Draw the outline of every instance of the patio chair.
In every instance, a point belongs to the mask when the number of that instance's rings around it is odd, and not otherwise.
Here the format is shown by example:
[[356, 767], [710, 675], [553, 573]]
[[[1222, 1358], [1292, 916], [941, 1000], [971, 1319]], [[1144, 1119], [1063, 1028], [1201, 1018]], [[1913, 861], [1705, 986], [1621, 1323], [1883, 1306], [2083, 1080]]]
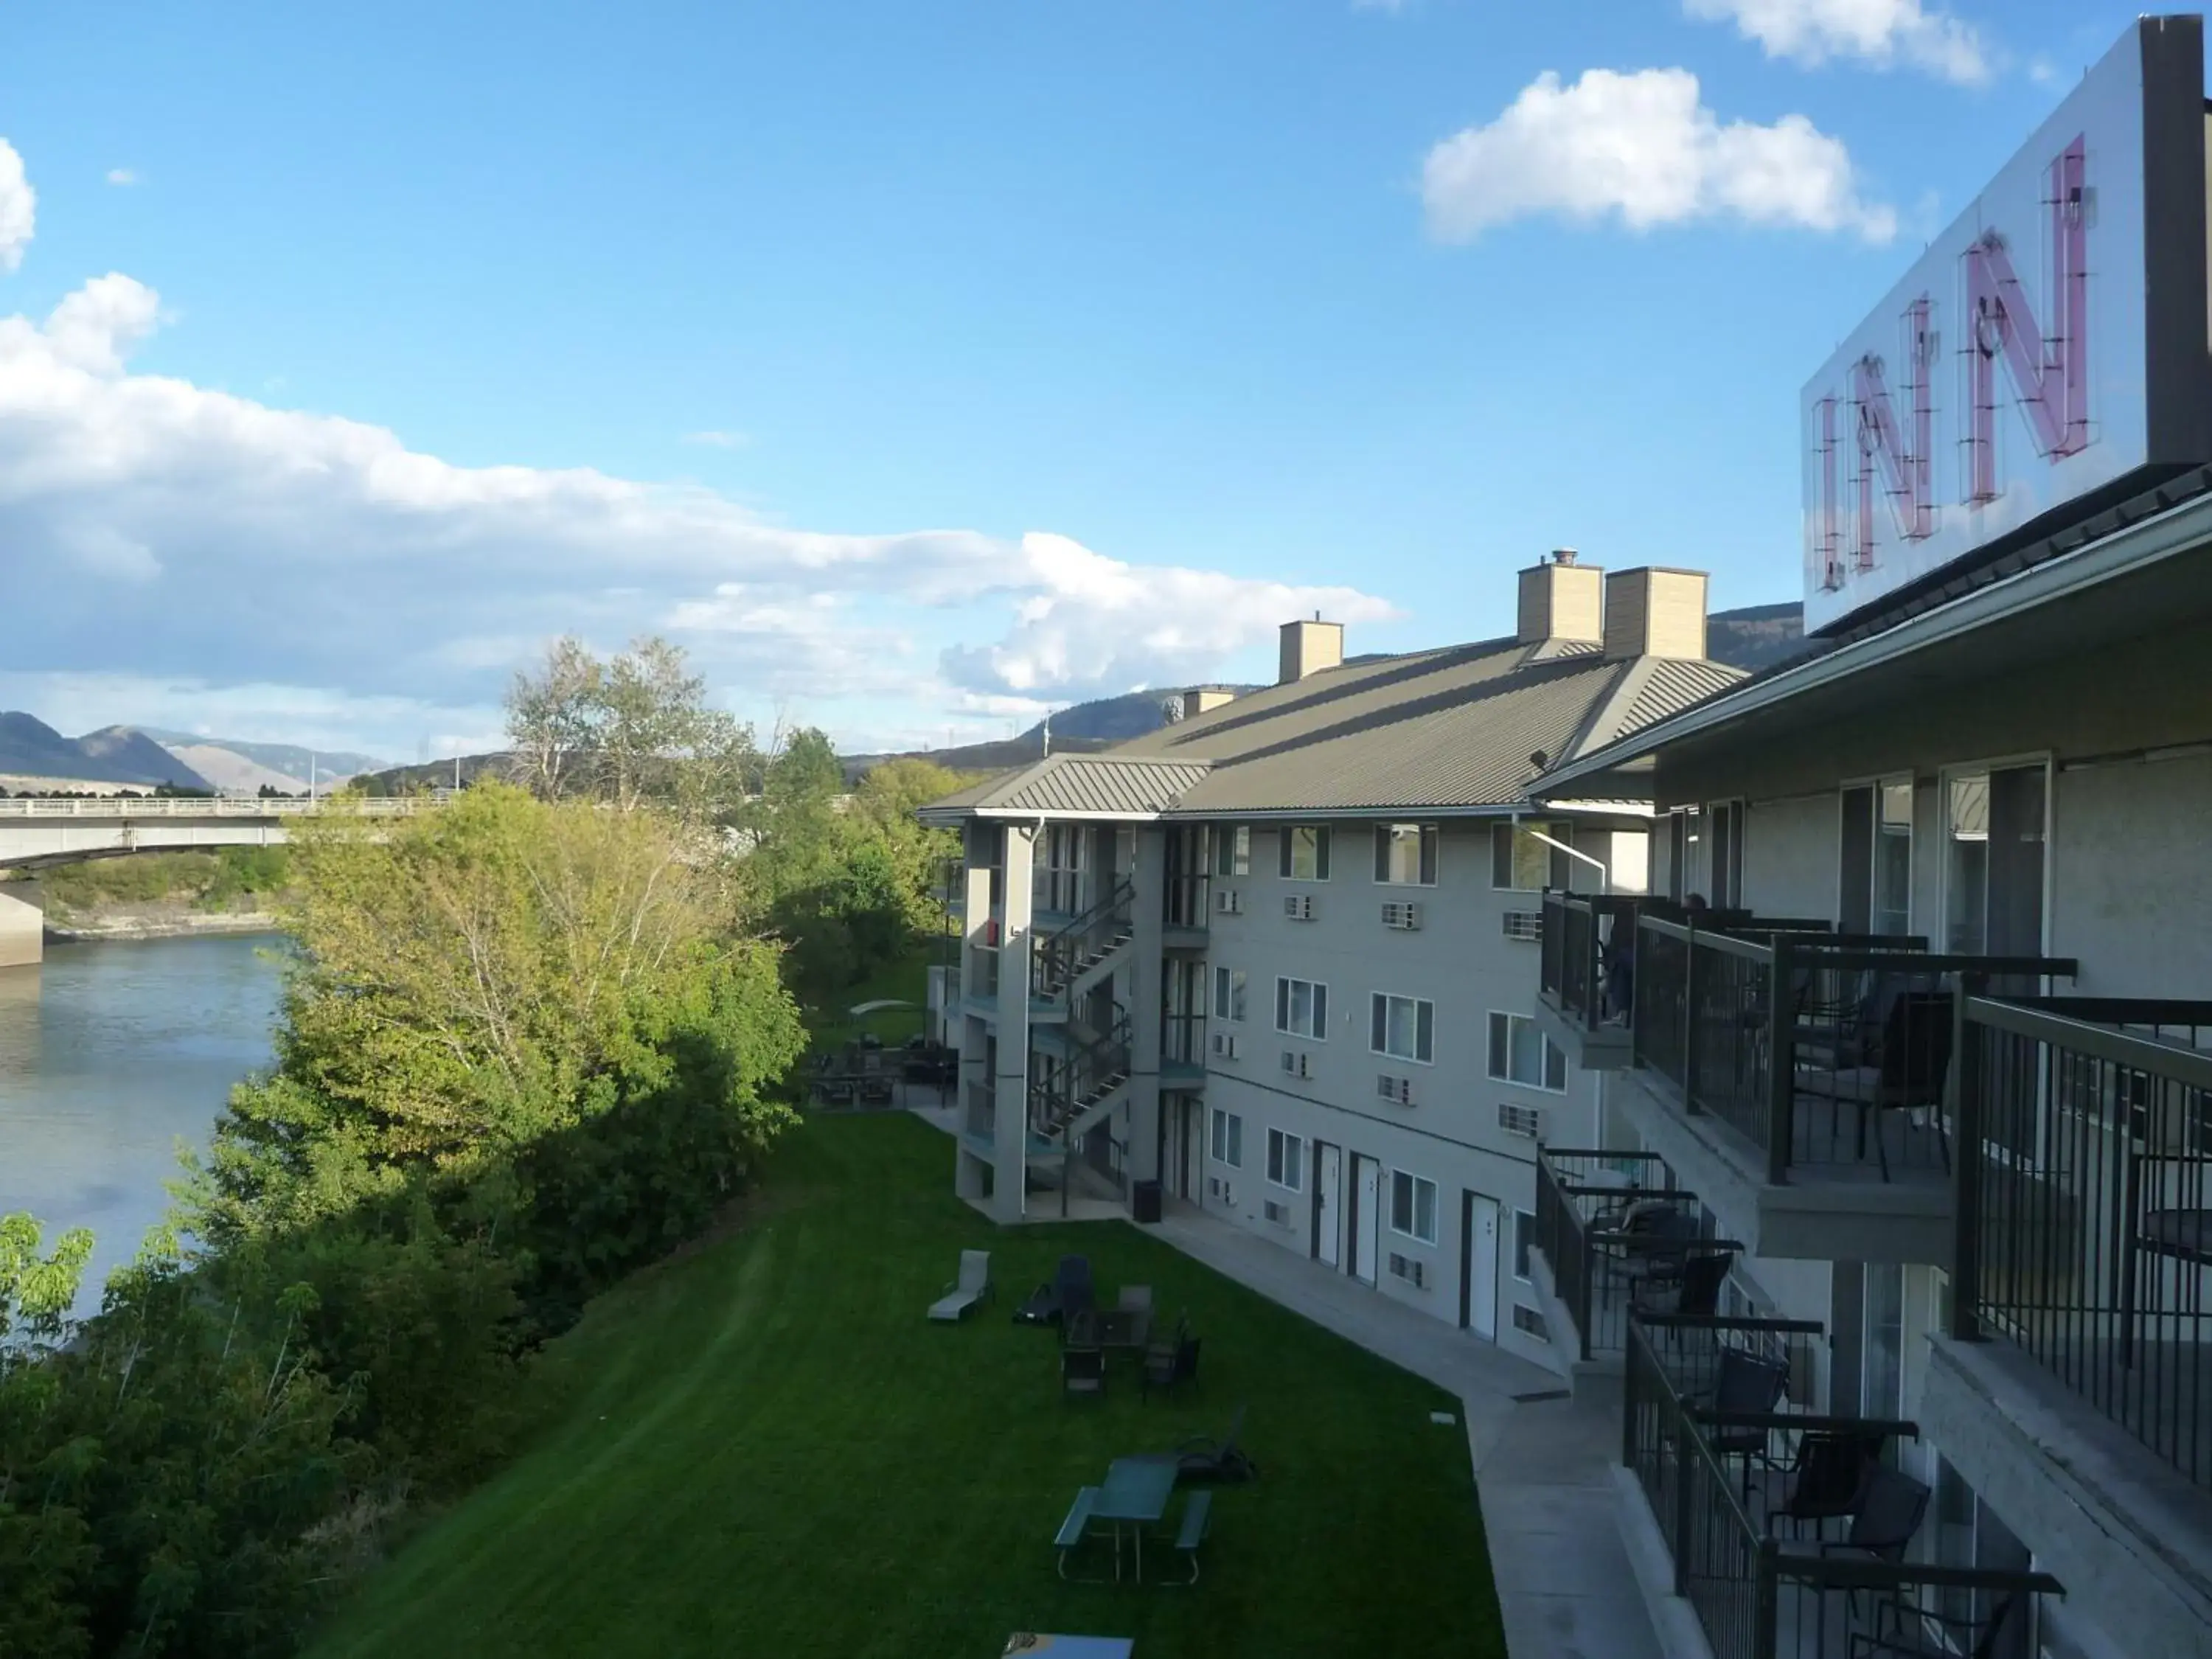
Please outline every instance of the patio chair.
[[1856, 1158], [1863, 1163], [1869, 1119], [1876, 1120], [1875, 1147], [1882, 1180], [1891, 1180], [1886, 1137], [1878, 1119], [1884, 1111], [1934, 1109], [1934, 1126], [1945, 1172], [1951, 1169], [1948, 1146], [1941, 1112], [1951, 1054], [1953, 1027], [1952, 998], [1948, 992], [1902, 990], [1890, 1000], [1881, 1019], [1881, 1036], [1874, 1063], [1832, 1067], [1798, 1067], [1793, 1084], [1797, 1093], [1857, 1106]]
[[1639, 1312], [1710, 1317], [1717, 1316], [1720, 1295], [1733, 1267], [1735, 1255], [1730, 1250], [1701, 1251], [1686, 1258], [1679, 1274], [1670, 1279], [1650, 1275], [1632, 1284], [1632, 1304]]
[[1016, 1323], [1037, 1324], [1061, 1324], [1070, 1312], [1079, 1312], [1091, 1305], [1091, 1267], [1086, 1257], [1071, 1255], [1061, 1257], [1054, 1280], [1041, 1285], [1016, 1309], [1013, 1317]]
[[1116, 1308], [1121, 1311], [1150, 1314], [1153, 1306], [1153, 1295], [1152, 1286], [1139, 1285], [1121, 1286], [1117, 1293]]
[[[1789, 1369], [1785, 1362], [1751, 1353], [1739, 1347], [1723, 1348], [1713, 1387], [1701, 1406], [1717, 1417], [1740, 1416], [1761, 1417], [1772, 1414], [1787, 1392]], [[1711, 1425], [1706, 1440], [1713, 1450], [1723, 1456], [1734, 1455], [1742, 1458], [1744, 1501], [1749, 1502], [1752, 1462], [1767, 1461], [1769, 1431], [1764, 1426], [1732, 1425], [1723, 1421]]]
[[1773, 1510], [1768, 1518], [1789, 1522], [1793, 1530], [1808, 1522], [1817, 1528], [1823, 1522], [1855, 1515], [1867, 1486], [1879, 1468], [1884, 1434], [1820, 1429], [1807, 1432], [1800, 1438], [1782, 1503]]
[[1218, 1441], [1206, 1437], [1196, 1437], [1184, 1442], [1172, 1455], [1177, 1458], [1178, 1482], [1240, 1484], [1258, 1479], [1257, 1465], [1237, 1445], [1245, 1419], [1245, 1407], [1240, 1406], [1233, 1415], [1227, 1434]]
[[1106, 1385], [1107, 1370], [1105, 1352], [1102, 1347], [1070, 1347], [1062, 1350], [1061, 1366], [1064, 1395], [1073, 1396], [1103, 1397]]
[[1143, 1379], [1141, 1397], [1148, 1399], [1151, 1389], [1156, 1386], [1169, 1393], [1183, 1382], [1196, 1383], [1202, 1339], [1191, 1336], [1179, 1330], [1176, 1338], [1169, 1345], [1156, 1345], [1147, 1352]]
[[[1809, 1553], [1824, 1558], [1844, 1553], [1860, 1555], [1870, 1560], [1892, 1563], [1901, 1562], [1923, 1517], [1931, 1494], [1929, 1486], [1893, 1468], [1876, 1468], [1860, 1492], [1845, 1539], [1797, 1547], [1792, 1553]], [[1848, 1591], [1852, 1621], [1857, 1623], [1858, 1589]]]
[[980, 1250], [963, 1250], [958, 1276], [930, 1307], [927, 1315], [931, 1320], [957, 1322], [974, 1307], [991, 1297], [990, 1252]]
[[1620, 1275], [1630, 1283], [1632, 1301], [1639, 1286], [1677, 1281], [1681, 1276], [1692, 1248], [1700, 1237], [1700, 1224], [1697, 1212], [1680, 1205], [1659, 1200], [1643, 1200], [1628, 1206], [1611, 1247], [1620, 1259]]
[[1975, 1620], [1937, 1613], [1893, 1600], [1881, 1602], [1872, 1632], [1854, 1632], [1849, 1643], [1849, 1659], [1996, 1659], [2021, 1598], [2008, 1592], [1994, 1598], [1987, 1621], [1978, 1627]]

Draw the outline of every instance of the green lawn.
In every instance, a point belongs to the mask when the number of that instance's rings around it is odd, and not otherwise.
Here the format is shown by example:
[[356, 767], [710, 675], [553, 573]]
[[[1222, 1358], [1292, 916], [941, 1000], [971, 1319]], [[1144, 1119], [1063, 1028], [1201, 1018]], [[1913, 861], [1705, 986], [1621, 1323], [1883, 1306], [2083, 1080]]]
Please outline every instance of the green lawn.
[[[933, 939], [897, 961], [885, 965], [836, 999], [833, 1005], [810, 1012], [808, 1023], [813, 1052], [836, 1054], [848, 1042], [865, 1032], [876, 1036], [886, 1048], [897, 1048], [925, 1028], [927, 989], [927, 969], [942, 947]], [[849, 1008], [885, 999], [904, 1000], [915, 1005], [912, 1009], [884, 1010], [857, 1022], [848, 1018]]]
[[[549, 1354], [539, 1381], [564, 1403], [534, 1449], [418, 1537], [363, 1585], [311, 1650], [318, 1658], [685, 1655], [990, 1659], [1017, 1629], [1133, 1635], [1138, 1659], [1413, 1654], [1502, 1656], [1504, 1647], [1462, 1430], [1428, 1420], [1456, 1401], [1118, 1222], [995, 1229], [951, 1196], [951, 1145], [933, 1129], [899, 1115], [811, 1119], [778, 1151], [750, 1226], [606, 1295]], [[1257, 1485], [1218, 1489], [1202, 1580], [1194, 1589], [1069, 1584], [1056, 1577], [1049, 1540], [1078, 1486], [1099, 1480], [1109, 1459], [1220, 1427], [1240, 1401], [1249, 1406], [1245, 1442], [1263, 1471]], [[1140, 1404], [1133, 1374], [1119, 1370], [1103, 1402], [1061, 1398], [1053, 1333], [1010, 1323], [1009, 1304], [1049, 1272], [1063, 1249], [1088, 1253], [1107, 1296], [1121, 1282], [1151, 1283], [1167, 1316], [1186, 1307], [1204, 1341], [1201, 1394]], [[922, 1317], [964, 1246], [993, 1249], [999, 1303], [957, 1327]]]

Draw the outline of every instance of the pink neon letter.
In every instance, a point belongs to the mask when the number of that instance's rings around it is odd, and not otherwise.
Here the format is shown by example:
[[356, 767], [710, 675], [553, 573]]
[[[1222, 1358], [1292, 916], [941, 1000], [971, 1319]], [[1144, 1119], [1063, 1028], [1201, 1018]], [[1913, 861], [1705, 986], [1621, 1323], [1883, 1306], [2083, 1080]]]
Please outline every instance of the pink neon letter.
[[1923, 294], [1903, 313], [1903, 331], [1910, 375], [1905, 389], [1911, 402], [1913, 437], [1908, 447], [1900, 434], [1886, 383], [1881, 359], [1869, 352], [1853, 368], [1853, 396], [1857, 412], [1856, 523], [1855, 534], [1858, 569], [1871, 569], [1874, 563], [1874, 474], [1879, 459], [1899, 533], [1905, 540], [1922, 540], [1933, 533], [1935, 518], [1930, 476], [1932, 408], [1929, 379], [1933, 347], [1929, 325], [1930, 301]]

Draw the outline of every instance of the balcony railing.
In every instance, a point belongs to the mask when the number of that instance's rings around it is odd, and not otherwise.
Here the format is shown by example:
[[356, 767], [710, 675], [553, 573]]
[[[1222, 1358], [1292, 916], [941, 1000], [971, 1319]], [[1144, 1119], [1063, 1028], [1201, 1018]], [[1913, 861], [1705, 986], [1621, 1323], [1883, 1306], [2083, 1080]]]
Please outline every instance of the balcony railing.
[[1549, 889], [1544, 895], [1540, 988], [1560, 1012], [1585, 1030], [1595, 1030], [1609, 1020], [1625, 1024], [1629, 1012], [1626, 994], [1632, 978], [1634, 931], [1641, 900], [1633, 895], [1576, 895]]
[[998, 995], [1000, 953], [1000, 947], [991, 945], [976, 944], [970, 946], [970, 969], [967, 995], [981, 1000], [994, 999]]
[[1164, 896], [1164, 926], [1169, 929], [1204, 930], [1209, 927], [1210, 878], [1204, 873], [1172, 876], [1166, 880]]
[[1954, 1334], [2009, 1341], [2203, 1489], [2212, 1490], [2212, 1003], [2064, 998], [2009, 1000], [1968, 994], [1963, 1006], [1959, 1093], [1960, 1184]]
[[1741, 1247], [1735, 1242], [1705, 1237], [1695, 1195], [1677, 1187], [1672, 1170], [1656, 1155], [1543, 1148], [1539, 1152], [1534, 1243], [1551, 1274], [1553, 1293], [1573, 1322], [1583, 1361], [1623, 1353], [1632, 1311], [1717, 1314], [1729, 1263], [1707, 1258], [1732, 1257]]
[[1163, 1016], [1161, 1048], [1161, 1058], [1165, 1063], [1201, 1068], [1206, 1061], [1206, 1017], [1202, 1013], [1170, 1013]]
[[965, 1086], [963, 1128], [967, 1135], [988, 1142], [995, 1137], [995, 1096], [994, 1085], [986, 1082], [971, 1081]]
[[1762, 922], [1723, 931], [1644, 915], [1638, 919], [1633, 1047], [1635, 1064], [1661, 1078], [1688, 1113], [1709, 1115], [1743, 1137], [1774, 1184], [1788, 1182], [1792, 1172], [1934, 1181], [1948, 1178], [1952, 1158], [1947, 1098], [1960, 975], [2041, 978], [2075, 974], [2073, 960], [1930, 955], [1919, 939], [1793, 932], [1804, 924]]
[[1674, 1590], [1690, 1602], [1716, 1659], [1854, 1659], [1866, 1655], [1982, 1654], [1993, 1632], [2022, 1632], [2022, 1652], [2035, 1651], [2041, 1596], [2062, 1589], [2049, 1575], [1908, 1559], [1930, 1547], [1927, 1488], [1885, 1463], [1886, 1448], [1918, 1433], [1911, 1423], [1819, 1416], [1790, 1408], [1797, 1367], [1808, 1364], [1820, 1327], [1800, 1321], [1638, 1319], [1631, 1327], [1625, 1385], [1624, 1460], [1641, 1486], [1673, 1562]]

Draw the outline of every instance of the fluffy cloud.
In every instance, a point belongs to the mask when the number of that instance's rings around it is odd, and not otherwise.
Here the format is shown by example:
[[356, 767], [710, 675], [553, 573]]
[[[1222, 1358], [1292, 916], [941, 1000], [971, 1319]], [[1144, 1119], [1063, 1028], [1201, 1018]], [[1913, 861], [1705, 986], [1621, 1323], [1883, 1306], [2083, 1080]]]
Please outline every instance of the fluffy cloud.
[[1994, 67], [1978, 30], [1958, 18], [1925, 9], [1921, 0], [1683, 0], [1686, 15], [1700, 21], [1733, 21], [1741, 34], [1760, 44], [1768, 56], [1814, 66], [1831, 58], [1853, 59], [1885, 68], [1902, 64], [1964, 85], [1988, 81]]
[[[1386, 608], [1352, 590], [1309, 590], [1211, 572], [1121, 564], [1054, 535], [1011, 540], [961, 528], [842, 534], [775, 526], [703, 487], [640, 483], [589, 469], [459, 466], [408, 447], [387, 428], [272, 405], [130, 368], [130, 354], [163, 319], [155, 290], [113, 272], [83, 284], [43, 319], [0, 316], [0, 585], [9, 594], [12, 705], [75, 724], [36, 684], [97, 723], [122, 719], [276, 737], [312, 722], [328, 741], [410, 757], [429, 733], [483, 731], [510, 672], [557, 633], [574, 630], [605, 649], [644, 631], [669, 631], [747, 713], [785, 701], [848, 736], [942, 739], [949, 720], [969, 735], [998, 734], [1001, 709], [1040, 690], [1072, 698], [1216, 672], [1224, 654], [1317, 605], [1356, 622]], [[962, 641], [1000, 633], [1000, 645], [969, 650]]]
[[1722, 121], [1702, 103], [1697, 77], [1675, 67], [1624, 73], [1592, 69], [1571, 86], [1548, 70], [1526, 88], [1493, 122], [1462, 131], [1433, 147], [1424, 162], [1423, 197], [1431, 234], [1449, 241], [1470, 241], [1488, 228], [1524, 217], [1553, 215], [1584, 222], [1614, 217], [1635, 230], [1711, 218], [1855, 234], [1875, 242], [1894, 236], [1898, 220], [1892, 208], [1864, 199], [1845, 144], [1792, 113], [1770, 125]]
[[19, 267], [24, 249], [33, 239], [35, 225], [35, 192], [30, 185], [20, 155], [4, 138], [0, 138], [0, 271], [12, 270]]

